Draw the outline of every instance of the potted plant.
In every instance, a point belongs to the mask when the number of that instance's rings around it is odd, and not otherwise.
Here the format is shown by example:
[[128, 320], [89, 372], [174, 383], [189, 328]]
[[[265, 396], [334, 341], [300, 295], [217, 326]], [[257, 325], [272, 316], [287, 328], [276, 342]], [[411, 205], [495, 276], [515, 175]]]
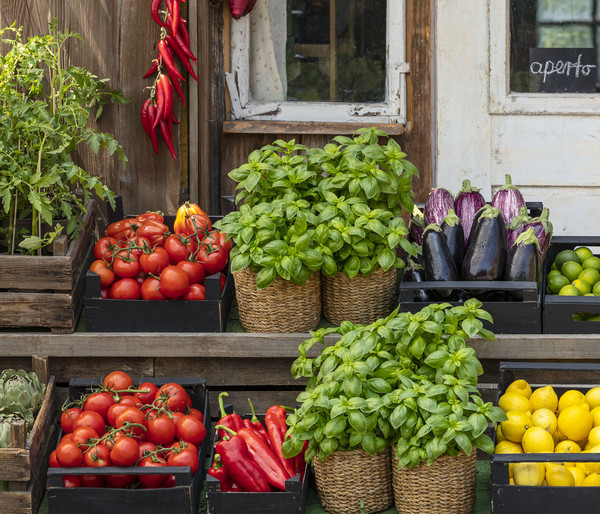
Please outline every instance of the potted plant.
[[[408, 484], [419, 471], [442, 467], [445, 474], [449, 465], [459, 461], [459, 488], [474, 500], [475, 474], [475, 447], [490, 453], [494, 450], [492, 441], [484, 432], [490, 421], [494, 425], [505, 418], [502, 410], [482, 401], [476, 388], [477, 376], [482, 373], [482, 367], [467, 340], [477, 336], [493, 340], [494, 334], [484, 329], [481, 319], [490, 319], [489, 314], [481, 309], [481, 302], [471, 298], [463, 306], [453, 307], [448, 304], [433, 304], [414, 314], [395, 312], [367, 326], [344, 322], [338, 327], [318, 330], [298, 347], [300, 355], [293, 364], [292, 373], [295, 378], [308, 377], [306, 390], [298, 396], [299, 408], [288, 417], [290, 426], [284, 448], [287, 457], [299, 453], [305, 440], [309, 441], [305, 459], [313, 462], [321, 501], [329, 512], [346, 512], [356, 508], [362, 498], [368, 513], [383, 509], [387, 505], [371, 504], [379, 494], [364, 488], [370, 471], [356, 473], [356, 482], [340, 484], [341, 477], [353, 474], [339, 472], [345, 458], [353, 460], [353, 452], [380, 456], [382, 463], [391, 450], [393, 456], [388, 485], [393, 488], [396, 505], [401, 512], [407, 509], [414, 491], [420, 488], [418, 481]], [[447, 495], [465, 496], [448, 486], [449, 478], [446, 473], [443, 480], [428, 479], [427, 493], [417, 499], [422, 502], [425, 496], [445, 501]], [[309, 357], [308, 352], [317, 342], [324, 346], [317, 358]], [[334, 345], [326, 346], [325, 336], [334, 333], [341, 336]], [[452, 512], [444, 507], [439, 512]]]
[[[401, 216], [403, 208], [412, 213], [414, 196], [411, 184], [413, 176], [418, 177], [418, 171], [406, 158], [398, 143], [376, 128], [358, 129], [353, 138], [339, 136], [334, 138], [335, 143], [310, 151], [310, 163], [319, 167], [326, 174], [318, 183], [319, 202], [315, 206], [320, 215], [322, 246], [324, 251], [322, 298], [324, 315], [331, 323], [338, 324], [345, 320], [367, 324], [388, 315], [396, 304], [397, 269], [405, 266], [400, 254], [405, 252], [416, 257], [418, 249], [407, 240], [408, 230]], [[384, 145], [378, 142], [385, 137]]]
[[[67, 41], [80, 35], [69, 32], [59, 32], [55, 18], [50, 24], [48, 34], [21, 40], [22, 28], [8, 27], [0, 31], [3, 43], [10, 45], [8, 52], [0, 57], [0, 186], [2, 205], [0, 212], [8, 253], [40, 253], [63, 229], [56, 220], [64, 220], [64, 229], [70, 239], [76, 238], [83, 224], [89, 201], [94, 195], [113, 202], [113, 194], [99, 178], [91, 176], [72, 159], [79, 145], [87, 145], [97, 154], [101, 149], [117, 155], [124, 165], [126, 158], [121, 147], [112, 135], [101, 132], [90, 123], [100, 115], [106, 102], [124, 103], [128, 101], [120, 91], [110, 91], [107, 86], [107, 79], [99, 79], [83, 68], [75, 66], [65, 66], [62, 55]], [[19, 223], [23, 220], [28, 220], [24, 226]], [[24, 237], [19, 243], [18, 236]]]

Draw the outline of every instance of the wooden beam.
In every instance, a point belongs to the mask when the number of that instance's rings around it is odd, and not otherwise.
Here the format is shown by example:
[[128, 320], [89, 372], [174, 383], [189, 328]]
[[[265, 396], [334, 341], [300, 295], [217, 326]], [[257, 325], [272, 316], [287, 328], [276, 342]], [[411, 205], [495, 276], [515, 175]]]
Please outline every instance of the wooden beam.
[[[364, 126], [359, 123], [312, 122], [257, 121], [229, 120], [224, 122], [223, 127], [223, 132], [227, 133], [246, 134], [300, 134], [323, 135], [353, 134], [359, 128]], [[391, 135], [399, 135], [410, 131], [412, 127], [412, 122], [406, 125], [400, 124], [382, 124], [373, 125]]]

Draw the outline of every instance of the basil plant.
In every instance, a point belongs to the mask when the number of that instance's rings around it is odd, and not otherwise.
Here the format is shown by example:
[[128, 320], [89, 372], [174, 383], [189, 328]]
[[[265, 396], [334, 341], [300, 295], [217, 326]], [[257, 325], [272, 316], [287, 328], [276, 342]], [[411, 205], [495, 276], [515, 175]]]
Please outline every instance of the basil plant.
[[[502, 410], [482, 400], [477, 388], [477, 377], [484, 371], [473, 349], [466, 344], [469, 339], [477, 337], [493, 340], [495, 335], [484, 328], [482, 320], [493, 321], [477, 299], [469, 299], [463, 306], [453, 307], [449, 304], [432, 304], [413, 314], [395, 311], [387, 317], [367, 326], [344, 322], [338, 327], [318, 329], [299, 346], [299, 356], [291, 366], [294, 378], [308, 377], [306, 389], [296, 398], [300, 405], [288, 418], [289, 431], [283, 446], [284, 454], [289, 457], [299, 453], [305, 440], [310, 441], [305, 456], [308, 462], [316, 457], [322, 460], [334, 452], [362, 448], [371, 455], [395, 444], [400, 466], [413, 467], [423, 461], [430, 463], [441, 455], [457, 455], [460, 451], [470, 454], [474, 447], [492, 453], [493, 441], [484, 433], [490, 422], [494, 426], [506, 418]], [[315, 343], [324, 346], [317, 357], [308, 356]], [[334, 344], [327, 344], [325, 337], [332, 334], [340, 336]]]

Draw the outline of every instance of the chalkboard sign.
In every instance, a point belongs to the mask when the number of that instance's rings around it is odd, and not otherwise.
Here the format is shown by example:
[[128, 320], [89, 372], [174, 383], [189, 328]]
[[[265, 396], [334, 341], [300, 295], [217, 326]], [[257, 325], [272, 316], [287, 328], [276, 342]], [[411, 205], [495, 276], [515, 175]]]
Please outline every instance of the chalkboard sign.
[[596, 93], [597, 62], [597, 53], [595, 48], [529, 48], [529, 60], [530, 92], [557, 93]]

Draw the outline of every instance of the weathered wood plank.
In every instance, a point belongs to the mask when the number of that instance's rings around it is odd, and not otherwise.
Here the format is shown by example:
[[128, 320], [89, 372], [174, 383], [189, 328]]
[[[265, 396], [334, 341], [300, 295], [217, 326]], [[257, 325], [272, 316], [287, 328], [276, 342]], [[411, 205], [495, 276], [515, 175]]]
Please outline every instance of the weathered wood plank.
[[[260, 121], [229, 120], [224, 122], [223, 127], [223, 132], [228, 133], [263, 134], [261, 133], [276, 134], [298, 134], [329, 135], [333, 134], [346, 135], [352, 135], [358, 127], [357, 123], [312, 122]], [[410, 129], [401, 124], [382, 124], [373, 125], [389, 134], [390, 135], [399, 135]]]
[[73, 298], [71, 294], [53, 293], [16, 293], [2, 292], [0, 296], [0, 326], [5, 327], [73, 327], [74, 321], [73, 304]]
[[[243, 417], [248, 417], [252, 414], [247, 399], [251, 400], [257, 415], [264, 414], [269, 407], [273, 405], [284, 405], [292, 407], [296, 404], [296, 399], [299, 393], [304, 388], [300, 388], [296, 390], [291, 389], [287, 390], [254, 390], [250, 389], [240, 390], [226, 390], [229, 396], [225, 400], [225, 404], [230, 404], [234, 406], [234, 411]], [[209, 394], [211, 417], [215, 420], [219, 418], [218, 396], [221, 390], [217, 389], [210, 389]]]
[[[150, 377], [154, 376], [154, 359], [150, 357], [143, 358], [137, 357], [114, 357], [110, 356], [102, 357], [83, 357], [81, 353], [77, 353], [69, 358], [59, 357], [50, 357], [49, 362], [50, 369], [58, 384], [67, 384], [71, 378], [103, 377], [112, 371], [117, 370], [121, 370], [135, 377]], [[132, 346], [130, 353], [136, 353]]]

